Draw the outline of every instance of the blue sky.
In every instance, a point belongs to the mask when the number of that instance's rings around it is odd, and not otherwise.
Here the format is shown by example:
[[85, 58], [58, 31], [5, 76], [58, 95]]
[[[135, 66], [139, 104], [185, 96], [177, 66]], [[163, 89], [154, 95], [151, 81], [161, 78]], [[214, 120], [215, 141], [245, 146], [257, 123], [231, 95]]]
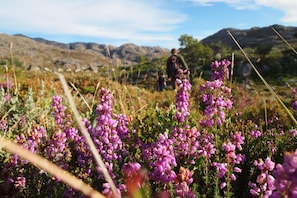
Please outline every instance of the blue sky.
[[254, 27], [264, 27], [276, 24], [297, 27], [297, 0], [103, 0], [4, 0], [0, 0], [1, 5], [0, 20], [0, 33], [12, 35], [20, 33], [32, 37], [39, 37], [50, 40], [64, 43], [79, 42], [94, 42], [100, 44], [119, 46], [126, 43], [133, 43], [140, 46], [158, 46], [168, 48], [179, 47], [179, 43], [178, 39], [181, 35], [186, 34], [200, 40], [215, 33], [224, 28], [248, 29]]

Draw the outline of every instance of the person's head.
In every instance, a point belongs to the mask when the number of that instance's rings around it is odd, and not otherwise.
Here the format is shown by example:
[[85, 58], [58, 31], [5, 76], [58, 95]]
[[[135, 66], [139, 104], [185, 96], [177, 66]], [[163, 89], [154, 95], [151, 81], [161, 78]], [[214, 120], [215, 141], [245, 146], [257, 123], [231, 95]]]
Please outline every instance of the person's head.
[[177, 50], [176, 48], [172, 48], [171, 50], [171, 54], [174, 55], [176, 55], [178, 51]]

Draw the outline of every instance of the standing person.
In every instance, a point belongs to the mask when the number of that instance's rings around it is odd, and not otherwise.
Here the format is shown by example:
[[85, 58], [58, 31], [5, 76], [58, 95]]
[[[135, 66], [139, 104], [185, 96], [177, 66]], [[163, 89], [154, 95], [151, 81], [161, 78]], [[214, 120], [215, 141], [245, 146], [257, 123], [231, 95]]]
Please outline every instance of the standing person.
[[159, 73], [158, 78], [158, 91], [162, 92], [164, 88], [165, 89], [167, 88], [166, 77], [165, 72], [163, 71]]
[[168, 76], [168, 80], [169, 80], [171, 85], [173, 89], [176, 89], [176, 79], [180, 77], [178, 76], [186, 69], [188, 74], [189, 72], [188, 68], [182, 56], [178, 54], [178, 52], [176, 48], [173, 48], [171, 51], [171, 55], [167, 60], [167, 64], [166, 71]]

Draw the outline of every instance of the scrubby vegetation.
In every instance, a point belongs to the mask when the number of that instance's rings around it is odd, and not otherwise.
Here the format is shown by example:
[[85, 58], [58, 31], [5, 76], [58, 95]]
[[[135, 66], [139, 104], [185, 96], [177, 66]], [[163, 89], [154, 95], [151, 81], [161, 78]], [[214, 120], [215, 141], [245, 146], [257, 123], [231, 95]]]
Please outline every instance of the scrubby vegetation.
[[[275, 84], [275, 92], [280, 95], [290, 112], [283, 108], [264, 85], [257, 84], [250, 87], [230, 81], [230, 60], [224, 59], [210, 64], [211, 76], [209, 80], [195, 78], [190, 81], [185, 77], [178, 81], [179, 87], [178, 91], [168, 90], [156, 92], [117, 82], [90, 73], [84, 74], [64, 74], [77, 108], [81, 116], [81, 121], [86, 128], [112, 179], [113, 184], [106, 181], [103, 168], [97, 164], [70, 107], [69, 101], [65, 95], [58, 76], [54, 74], [15, 73], [15, 70], [8, 68], [2, 71], [1, 86], [1, 126], [0, 131], [2, 136], [11, 140], [33, 153], [40, 155], [64, 169], [91, 186], [105, 196], [121, 194], [122, 197], [152, 197], [156, 196], [179, 197], [238, 197], [293, 196], [295, 192], [295, 177], [296, 121], [287, 114], [296, 114], [296, 89], [283, 89]], [[16, 154], [5, 152], [5, 148], [1, 153], [1, 194], [7, 197], [62, 197], [82, 197], [82, 192], [62, 182], [59, 178], [49, 174]]]

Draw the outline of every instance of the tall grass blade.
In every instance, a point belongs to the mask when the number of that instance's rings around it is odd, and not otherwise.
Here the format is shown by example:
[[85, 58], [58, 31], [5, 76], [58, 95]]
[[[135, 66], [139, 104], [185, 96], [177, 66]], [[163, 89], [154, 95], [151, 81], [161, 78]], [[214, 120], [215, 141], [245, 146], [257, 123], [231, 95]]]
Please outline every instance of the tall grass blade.
[[285, 110], [296, 126], [297, 126], [297, 122], [295, 118], [291, 112], [282, 101], [272, 88], [266, 81], [259, 72], [254, 65], [246, 53], [242, 48], [235, 38], [228, 29], [227, 33], [228, 32], [234, 42], [238, 47], [246, 58], [256, 73], [268, 89], [272, 94], [278, 101]]
[[281, 38], [292, 51], [297, 55], [297, 52], [287, 41], [276, 29], [272, 27], [273, 31]]
[[16, 69], [13, 58], [13, 43], [11, 43], [10, 46], [10, 54], [11, 64], [13, 72], [15, 87], [15, 94], [18, 95], [18, 88], [16, 74]]
[[73, 89], [77, 92], [84, 102], [88, 108], [91, 113], [92, 111], [92, 110], [90, 106], [84, 97], [75, 86], [71, 81], [70, 83]]

